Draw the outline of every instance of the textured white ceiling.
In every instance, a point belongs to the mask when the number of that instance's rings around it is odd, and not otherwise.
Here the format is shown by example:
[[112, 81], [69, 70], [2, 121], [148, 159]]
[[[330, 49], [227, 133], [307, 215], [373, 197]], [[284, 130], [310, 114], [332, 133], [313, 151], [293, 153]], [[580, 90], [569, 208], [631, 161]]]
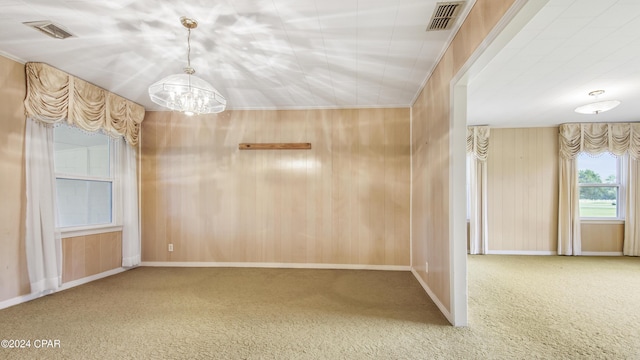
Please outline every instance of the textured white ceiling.
[[[186, 31], [178, 19], [183, 15], [194, 18], [200, 23], [192, 32], [192, 63], [197, 75], [213, 84], [228, 99], [228, 109], [263, 109], [410, 106], [452, 36], [453, 31], [425, 32], [426, 27], [436, 5], [436, 0], [217, 0], [170, 1], [150, 0], [0, 0], [0, 52], [20, 61], [38, 61], [47, 63], [139, 103], [152, 110], [161, 110], [148, 99], [147, 86], [172, 73], [179, 73], [186, 64]], [[21, 22], [50, 20], [63, 26], [77, 37], [64, 40], [52, 39], [26, 26]], [[467, 13], [473, 1], [468, 1], [462, 14]]]
[[[0, 52], [16, 60], [45, 62], [139, 103], [152, 110], [162, 110], [148, 99], [147, 87], [164, 76], [180, 72], [186, 63], [186, 32], [178, 18], [183, 15], [197, 19], [200, 25], [192, 33], [192, 63], [198, 75], [213, 84], [228, 100], [230, 109], [265, 109], [410, 106], [454, 32], [425, 32], [437, 0], [234, 0], [174, 2], [155, 0], [0, 0]], [[640, 121], [640, 0], [549, 0], [546, 5], [469, 84], [468, 123], [505, 127], [548, 126], [566, 122], [606, 121]], [[619, 99], [623, 104], [611, 111], [594, 116], [575, 114], [572, 109], [593, 100], [586, 93], [599, 88], [607, 91], [600, 99]], [[25, 26], [21, 22], [51, 20], [62, 25], [77, 36], [66, 40], [53, 39]], [[463, 16], [473, 2], [468, 0]]]
[[[498, 127], [550, 126], [568, 122], [617, 122], [640, 121], [640, 0], [550, 0], [533, 18], [480, 73], [470, 80], [468, 99], [468, 123], [475, 125], [485, 124]], [[622, 104], [611, 111], [597, 115], [583, 115], [573, 112], [576, 107], [595, 101], [587, 93], [600, 89], [607, 91], [598, 100], [621, 100]]]

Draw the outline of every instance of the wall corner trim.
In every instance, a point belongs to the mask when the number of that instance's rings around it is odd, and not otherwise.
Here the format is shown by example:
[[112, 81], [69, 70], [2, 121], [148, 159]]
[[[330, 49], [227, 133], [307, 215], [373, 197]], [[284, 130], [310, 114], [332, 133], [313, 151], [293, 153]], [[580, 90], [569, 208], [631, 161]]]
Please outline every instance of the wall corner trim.
[[410, 270], [431, 299], [442, 313], [452, 325], [455, 325], [452, 315], [446, 308], [435, 294], [426, 283], [420, 276], [414, 268]]

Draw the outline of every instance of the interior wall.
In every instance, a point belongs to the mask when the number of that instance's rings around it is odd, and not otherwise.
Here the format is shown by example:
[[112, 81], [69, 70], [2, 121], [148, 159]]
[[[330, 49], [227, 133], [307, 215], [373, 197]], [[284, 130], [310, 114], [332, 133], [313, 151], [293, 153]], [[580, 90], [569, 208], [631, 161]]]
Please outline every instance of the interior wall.
[[24, 137], [26, 125], [23, 102], [26, 92], [25, 74], [24, 65], [4, 57], [0, 56], [0, 163], [0, 189], [2, 189], [2, 200], [0, 204], [0, 250], [0, 301], [28, 294], [30, 290], [24, 243], [26, 206], [25, 187], [24, 148]]
[[583, 253], [591, 253], [622, 254], [624, 242], [624, 223], [617, 223], [595, 222], [588, 223], [582, 222], [581, 225], [581, 248]]
[[[535, 253], [548, 254], [557, 252], [558, 182], [559, 159], [558, 154], [558, 127], [546, 127], [544, 128], [492, 128], [487, 164], [488, 244], [489, 252]], [[581, 223], [582, 252], [622, 253], [625, 224], [602, 221]]]
[[[409, 109], [393, 109], [266, 111], [226, 111], [217, 115], [188, 117], [172, 112], [148, 112], [143, 123], [141, 141], [142, 261], [295, 263], [385, 265], [406, 266], [410, 264], [409, 212], [410, 190]], [[237, 150], [241, 142], [311, 142], [312, 150]], [[168, 244], [173, 244], [173, 252], [168, 252]]]
[[[450, 216], [449, 191], [451, 165], [450, 148], [450, 107], [451, 81], [457, 74], [473, 53], [514, 2], [514, 0], [477, 0], [468, 16], [422, 90], [412, 108], [412, 157], [413, 167], [412, 190], [412, 263], [415, 270], [446, 309], [451, 311], [450, 296], [451, 287], [450, 244], [451, 240], [449, 232]], [[426, 267], [428, 261], [428, 273]]]
[[557, 251], [558, 185], [558, 127], [547, 127], [543, 128], [517, 128], [513, 129], [491, 128], [487, 168], [488, 251], [506, 251], [553, 252]]
[[63, 263], [62, 282], [64, 283], [122, 267], [122, 231], [117, 231], [90, 235], [70, 237], [62, 239]]

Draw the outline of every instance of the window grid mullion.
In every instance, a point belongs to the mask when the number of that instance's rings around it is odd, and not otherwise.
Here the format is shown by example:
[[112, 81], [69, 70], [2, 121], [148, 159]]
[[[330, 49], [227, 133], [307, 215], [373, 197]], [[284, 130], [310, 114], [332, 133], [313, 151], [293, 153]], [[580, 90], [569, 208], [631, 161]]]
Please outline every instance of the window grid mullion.
[[76, 175], [66, 174], [58, 174], [57, 172], [55, 176], [57, 180], [58, 179], [78, 180], [87, 181], [94, 181], [109, 182], [113, 182], [114, 180], [115, 179], [109, 177], [87, 176]]

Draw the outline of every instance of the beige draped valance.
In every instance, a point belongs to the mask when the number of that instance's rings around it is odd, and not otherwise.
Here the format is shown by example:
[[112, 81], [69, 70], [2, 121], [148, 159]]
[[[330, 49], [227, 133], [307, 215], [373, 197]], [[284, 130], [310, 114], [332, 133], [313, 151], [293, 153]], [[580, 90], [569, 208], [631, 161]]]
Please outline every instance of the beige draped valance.
[[573, 159], [581, 152], [586, 152], [592, 154], [596, 154], [608, 151], [613, 154], [620, 156], [627, 152], [633, 159], [640, 159], [640, 123], [573, 123], [571, 124], [562, 124], [559, 128], [560, 156], [565, 159]]
[[487, 160], [488, 151], [489, 145], [489, 140], [490, 130], [489, 126], [475, 126], [471, 127], [467, 127], [467, 153], [473, 153], [477, 159], [483, 162]]
[[43, 63], [31, 63], [26, 63], [27, 93], [24, 103], [26, 115], [41, 122], [52, 124], [65, 120], [70, 124], [92, 132], [102, 129], [108, 133], [120, 135], [124, 137], [129, 144], [133, 146], [137, 145], [139, 138], [140, 124], [143, 120], [145, 111], [142, 106]]

